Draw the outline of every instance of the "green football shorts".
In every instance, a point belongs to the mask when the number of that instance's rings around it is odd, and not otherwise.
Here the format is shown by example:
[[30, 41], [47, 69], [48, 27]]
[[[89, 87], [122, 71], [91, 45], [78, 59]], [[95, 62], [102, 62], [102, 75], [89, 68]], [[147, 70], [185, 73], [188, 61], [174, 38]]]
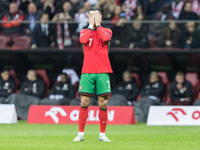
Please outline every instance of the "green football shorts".
[[111, 94], [110, 79], [109, 75], [105, 73], [100, 73], [92, 74], [84, 73], [86, 74], [82, 74], [81, 77], [79, 88], [79, 94], [88, 95], [92, 96], [95, 95], [95, 89], [96, 91], [97, 96], [107, 95]]

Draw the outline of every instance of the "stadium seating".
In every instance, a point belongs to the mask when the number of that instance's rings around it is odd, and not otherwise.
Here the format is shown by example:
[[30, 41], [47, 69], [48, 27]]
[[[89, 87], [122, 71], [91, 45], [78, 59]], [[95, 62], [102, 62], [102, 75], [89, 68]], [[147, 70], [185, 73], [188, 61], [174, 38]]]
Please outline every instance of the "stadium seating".
[[27, 36], [17, 36], [13, 38], [14, 45], [13, 43], [12, 49], [26, 49], [30, 48], [31, 40], [31, 38]]
[[0, 43], [0, 49], [4, 49], [8, 48], [8, 44], [11, 40], [12, 39], [8, 36], [5, 36], [1, 35], [0, 37], [0, 41], [1, 45]]
[[185, 76], [186, 80], [190, 81], [193, 87], [198, 87], [199, 86], [199, 82], [198, 75], [197, 73], [189, 72], [188, 73], [187, 72]]
[[18, 78], [16, 73], [14, 69], [11, 69], [9, 72], [11, 77], [13, 78], [15, 85], [15, 91], [18, 92], [18, 89], [20, 82], [19, 78]]
[[162, 82], [168, 86], [170, 82], [169, 80], [166, 72], [158, 72], [158, 76], [160, 77]]
[[156, 46], [158, 42], [158, 38], [154, 36], [150, 37], [148, 37], [148, 42], [151, 48], [157, 47]]
[[187, 80], [191, 82], [193, 89], [193, 96], [194, 100], [196, 100], [198, 96], [198, 93], [200, 88], [200, 84], [199, 80], [198, 75], [197, 73], [189, 72], [188, 73], [187, 72], [185, 76], [186, 80]]
[[170, 81], [169, 80], [166, 72], [157, 72], [160, 79], [166, 86], [166, 90], [162, 100], [162, 102], [167, 102], [168, 88], [168, 87], [170, 83]]
[[42, 78], [46, 86], [45, 97], [49, 96], [48, 95], [50, 84], [50, 80], [46, 72], [46, 70], [42, 69], [37, 69], [36, 71], [38, 75]]
[[139, 75], [136, 73], [132, 73], [131, 75], [134, 79], [135, 77], [136, 82], [140, 88], [142, 86], [141, 82], [139, 78]]

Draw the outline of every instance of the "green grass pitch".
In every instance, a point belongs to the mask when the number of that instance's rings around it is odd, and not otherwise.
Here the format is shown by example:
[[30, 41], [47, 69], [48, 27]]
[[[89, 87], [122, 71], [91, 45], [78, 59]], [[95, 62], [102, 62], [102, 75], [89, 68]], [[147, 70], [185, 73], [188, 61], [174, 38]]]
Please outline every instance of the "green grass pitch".
[[16, 124], [9, 124], [11, 125], [1, 124], [0, 127], [0, 150], [74, 150], [78, 149], [83, 150], [200, 150], [200, 126], [147, 126], [146, 124], [128, 125], [107, 125], [107, 135], [112, 142], [108, 143], [99, 142], [98, 137], [99, 125], [87, 125], [85, 132], [85, 142], [72, 142], [73, 138], [77, 135], [78, 125], [59, 125], [37, 124], [28, 124], [24, 121], [20, 121]]

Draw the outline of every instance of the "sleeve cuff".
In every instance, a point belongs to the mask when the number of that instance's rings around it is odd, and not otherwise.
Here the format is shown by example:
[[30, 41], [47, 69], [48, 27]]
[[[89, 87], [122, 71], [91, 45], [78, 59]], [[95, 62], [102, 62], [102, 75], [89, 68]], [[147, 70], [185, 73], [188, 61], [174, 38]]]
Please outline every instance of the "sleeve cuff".
[[93, 29], [93, 25], [89, 25], [88, 28], [89, 29], [93, 30], [91, 29]]
[[102, 25], [98, 25], [98, 26], [95, 27], [97, 28], [101, 26]]

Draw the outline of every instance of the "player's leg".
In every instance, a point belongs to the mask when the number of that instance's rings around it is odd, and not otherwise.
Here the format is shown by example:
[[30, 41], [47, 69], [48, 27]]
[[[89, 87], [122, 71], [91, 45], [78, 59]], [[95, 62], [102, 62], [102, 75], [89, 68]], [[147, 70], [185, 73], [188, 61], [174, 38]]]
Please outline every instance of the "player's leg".
[[79, 92], [81, 99], [81, 106], [79, 114], [79, 129], [78, 136], [72, 141], [83, 141], [84, 139], [84, 131], [85, 125], [88, 115], [88, 108], [91, 96], [95, 94], [95, 86], [93, 76], [92, 74], [82, 74], [81, 77], [81, 79], [79, 87]]
[[84, 133], [85, 124], [88, 116], [88, 108], [91, 96], [82, 95], [80, 96], [81, 98], [81, 108], [79, 114], [79, 134], [80, 132]]
[[99, 141], [101, 141], [110, 142], [110, 141], [107, 137], [105, 133], [107, 122], [107, 109], [108, 95], [103, 95], [105, 96], [100, 96], [98, 97], [99, 107], [99, 114], [100, 126], [100, 130]]
[[81, 95], [80, 94], [81, 100], [81, 106], [79, 114], [79, 130], [78, 134], [74, 139], [73, 141], [84, 141], [84, 131], [86, 122], [88, 115], [88, 108], [91, 96]]
[[98, 76], [96, 80], [96, 85], [98, 98], [99, 106], [99, 112], [100, 128], [100, 133], [99, 140], [102, 141], [110, 142], [110, 140], [106, 137], [105, 133], [107, 122], [107, 108], [108, 96], [111, 92], [110, 83], [110, 79], [108, 74], [98, 74]]

